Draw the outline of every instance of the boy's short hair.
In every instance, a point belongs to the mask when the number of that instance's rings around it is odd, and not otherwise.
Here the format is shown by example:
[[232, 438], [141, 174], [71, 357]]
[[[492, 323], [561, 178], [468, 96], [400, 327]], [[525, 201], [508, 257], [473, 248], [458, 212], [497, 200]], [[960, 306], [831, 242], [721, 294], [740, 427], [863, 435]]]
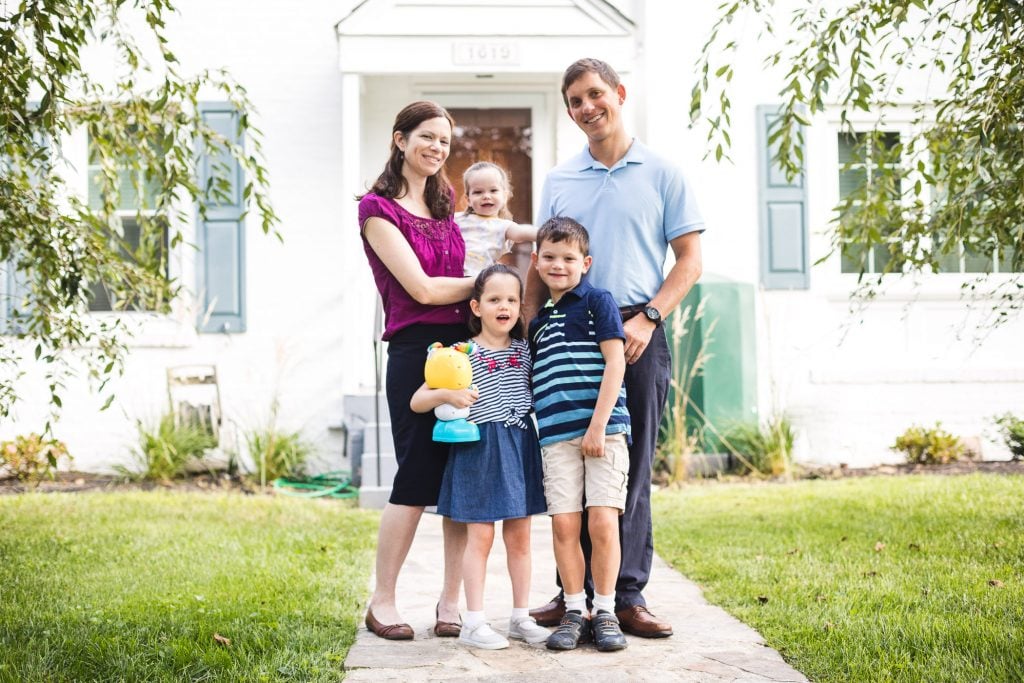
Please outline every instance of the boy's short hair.
[[538, 252], [545, 241], [554, 243], [563, 242], [569, 242], [578, 246], [584, 257], [589, 255], [589, 234], [585, 227], [573, 219], [565, 216], [555, 216], [548, 219], [539, 229], [536, 238], [536, 247]]
[[565, 106], [569, 106], [566, 93], [568, 88], [577, 80], [587, 73], [595, 73], [614, 90], [620, 85], [621, 79], [615, 70], [608, 64], [601, 60], [593, 58], [584, 58], [578, 60], [569, 66], [565, 71], [562, 79], [561, 92]]

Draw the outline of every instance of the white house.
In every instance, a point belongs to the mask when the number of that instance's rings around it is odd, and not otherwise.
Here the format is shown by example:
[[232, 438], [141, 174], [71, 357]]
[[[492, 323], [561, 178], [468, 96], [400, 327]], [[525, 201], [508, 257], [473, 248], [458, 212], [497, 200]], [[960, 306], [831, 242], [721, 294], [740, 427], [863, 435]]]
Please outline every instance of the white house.
[[[899, 459], [887, 446], [910, 424], [936, 422], [962, 436], [978, 438], [985, 458], [1009, 457], [991, 438], [990, 415], [1024, 407], [1024, 358], [1019, 352], [1024, 320], [995, 329], [978, 344], [971, 333], [978, 319], [961, 298], [960, 285], [971, 274], [951, 271], [895, 284], [863, 310], [851, 310], [849, 295], [857, 280], [838, 256], [812, 266], [828, 249], [827, 227], [840, 194], [841, 141], [838, 117], [819, 116], [808, 131], [805, 183], [793, 188], [769, 170], [763, 134], [764, 116], [778, 100], [779, 82], [761, 68], [761, 52], [741, 46], [733, 93], [733, 164], [706, 159], [704, 135], [688, 129], [689, 94], [696, 77], [693, 66], [714, 19], [714, 4], [629, 0], [307, 0], [301, 3], [182, 0], [167, 32], [185, 71], [224, 66], [245, 86], [257, 107], [284, 244], [260, 234], [252, 218], [224, 243], [203, 253], [182, 245], [171, 254], [170, 271], [191, 290], [166, 318], [136, 314], [139, 330], [113, 406], [103, 413], [83, 380], [71, 380], [55, 435], [68, 443], [78, 469], [102, 470], [127, 459], [137, 419], [151, 419], [167, 408], [167, 367], [195, 364], [216, 365], [224, 414], [243, 429], [263, 422], [277, 400], [281, 425], [302, 431], [322, 447], [322, 468], [348, 468], [341, 424], [358, 427], [371, 417], [370, 402], [345, 397], [372, 395], [375, 381], [375, 292], [358, 234], [355, 200], [383, 167], [395, 112], [413, 99], [434, 99], [454, 112], [464, 144], [452, 154], [450, 175], [477, 155], [488, 155], [512, 166], [520, 219], [529, 221], [547, 169], [581, 149], [585, 139], [566, 114], [558, 89], [565, 66], [583, 55], [602, 58], [619, 70], [627, 89], [626, 124], [639, 138], [686, 169], [695, 187], [708, 228], [703, 237], [705, 280], [713, 298], [716, 283], [737, 283], [742, 296], [731, 333], [718, 339], [740, 350], [749, 418], [785, 411], [799, 430], [799, 457], [816, 462], [867, 465]], [[14, 421], [0, 426], [0, 438], [40, 429], [49, 406], [36, 368], [29, 368]], [[212, 287], [228, 293], [217, 304], [227, 308], [203, 327], [197, 322]], [[87, 168], [87, 141], [83, 133], [64, 145]], [[733, 391], [727, 378], [707, 377], [705, 395]], [[907, 122], [891, 119], [892, 134], [904, 133]], [[204, 227], [198, 224], [192, 237], [202, 245]], [[372, 433], [362, 448], [374, 451]], [[215, 251], [227, 261], [208, 262]]]

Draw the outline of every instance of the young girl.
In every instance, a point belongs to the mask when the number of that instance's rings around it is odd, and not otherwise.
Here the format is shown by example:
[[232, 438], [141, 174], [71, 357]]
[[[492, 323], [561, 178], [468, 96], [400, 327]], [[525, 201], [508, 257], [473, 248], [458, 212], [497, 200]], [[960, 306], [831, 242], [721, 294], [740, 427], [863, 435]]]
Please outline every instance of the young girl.
[[530, 536], [530, 515], [545, 513], [540, 450], [530, 414], [533, 408], [530, 381], [532, 364], [520, 314], [523, 286], [516, 272], [502, 263], [485, 268], [476, 279], [470, 305], [472, 314], [468, 324], [476, 347], [470, 357], [475, 388], [460, 390], [430, 389], [424, 383], [409, 401], [413, 411], [424, 413], [443, 403], [471, 406], [469, 419], [480, 427], [480, 441], [453, 445], [445, 470], [438, 502], [438, 513], [455, 521], [467, 523], [468, 539], [463, 561], [463, 574], [467, 606], [459, 641], [473, 647], [488, 649], [508, 648], [509, 642], [488, 625], [482, 608], [487, 560], [494, 538], [494, 522], [500, 520], [514, 596], [508, 635], [532, 643], [544, 642], [551, 633], [529, 617], [527, 604], [531, 577]]
[[469, 205], [464, 213], [457, 214], [455, 218], [466, 244], [465, 274], [474, 276], [488, 266], [500, 261], [513, 265], [511, 253], [512, 244], [532, 242], [536, 239], [536, 228], [530, 225], [521, 225], [514, 222], [507, 206], [512, 194], [506, 171], [491, 162], [478, 162], [468, 167], [463, 176], [463, 183]]

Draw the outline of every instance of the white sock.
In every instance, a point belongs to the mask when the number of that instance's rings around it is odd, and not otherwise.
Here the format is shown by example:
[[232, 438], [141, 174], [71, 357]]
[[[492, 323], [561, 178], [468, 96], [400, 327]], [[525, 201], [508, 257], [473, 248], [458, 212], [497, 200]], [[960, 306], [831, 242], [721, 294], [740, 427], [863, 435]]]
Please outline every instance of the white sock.
[[576, 594], [565, 594], [564, 597], [567, 611], [578, 611], [585, 617], [589, 617], [589, 612], [586, 606], [586, 592], [581, 592]]
[[592, 603], [594, 612], [601, 610], [611, 613], [614, 613], [615, 602], [614, 599], [614, 594], [604, 595], [595, 592], [595, 593]]
[[482, 611], [467, 611], [463, 613], [463, 624], [467, 629], [471, 629], [487, 621], [486, 620], [485, 612], [481, 610]]
[[511, 620], [515, 621], [521, 619], [527, 618], [529, 615], [529, 608], [513, 608], [511, 615]]

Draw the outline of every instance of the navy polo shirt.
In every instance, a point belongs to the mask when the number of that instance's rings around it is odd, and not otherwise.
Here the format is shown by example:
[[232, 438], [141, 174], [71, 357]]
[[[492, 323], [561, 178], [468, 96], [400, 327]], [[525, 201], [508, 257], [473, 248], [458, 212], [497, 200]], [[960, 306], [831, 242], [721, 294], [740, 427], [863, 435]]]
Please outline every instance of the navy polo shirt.
[[[609, 339], [625, 339], [620, 314], [611, 294], [605, 290], [591, 287], [585, 279], [576, 287], [563, 295], [557, 304], [549, 300], [538, 316], [530, 323], [529, 338], [534, 360], [532, 383], [541, 446], [580, 437], [586, 433], [593, 415], [605, 367], [599, 343]], [[624, 385], [609, 418], [605, 434], [631, 433]]]

